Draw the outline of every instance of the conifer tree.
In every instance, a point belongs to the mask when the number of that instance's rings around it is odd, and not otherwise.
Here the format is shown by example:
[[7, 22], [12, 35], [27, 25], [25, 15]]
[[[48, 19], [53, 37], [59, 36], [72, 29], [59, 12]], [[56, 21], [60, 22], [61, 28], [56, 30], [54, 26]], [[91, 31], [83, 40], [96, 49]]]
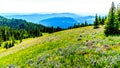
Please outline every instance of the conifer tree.
[[[116, 13], [115, 14], [116, 18], [114, 19], [116, 19], [116, 23], [117, 27], [119, 27], [120, 23], [120, 7], [117, 7]], [[118, 24], [119, 25], [117, 25], [117, 24]]]
[[102, 16], [101, 25], [104, 25], [105, 23], [105, 19], [107, 18], [103, 17]]
[[94, 29], [99, 28], [99, 23], [97, 14], [96, 14], [94, 24], [94, 28], [96, 28]]
[[99, 16], [98, 20], [100, 25], [102, 22], [101, 16]]
[[111, 7], [112, 8], [110, 8], [108, 16], [106, 20], [105, 31], [104, 31], [106, 35], [106, 36], [111, 35], [117, 34], [118, 32], [118, 28], [119, 28], [117, 23], [115, 19], [115, 15], [116, 9], [113, 1]]
[[85, 26], [86, 26], [90, 25], [86, 22], [88, 21], [85, 21]]

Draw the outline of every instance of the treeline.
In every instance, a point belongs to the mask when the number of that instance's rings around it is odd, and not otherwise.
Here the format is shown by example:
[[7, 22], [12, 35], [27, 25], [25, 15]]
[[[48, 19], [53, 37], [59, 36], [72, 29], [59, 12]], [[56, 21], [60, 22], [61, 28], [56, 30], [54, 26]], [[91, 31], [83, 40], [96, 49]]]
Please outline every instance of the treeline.
[[75, 25], [67, 28], [68, 29], [79, 28], [80, 27], [91, 26], [93, 24], [89, 24], [86, 20], [84, 23], [73, 24]]
[[43, 28], [43, 32], [50, 33], [56, 32], [59, 31], [64, 30], [64, 29], [58, 26], [57, 28], [56, 28], [52, 26], [50, 27], [45, 27]]
[[53, 33], [54, 32], [65, 30], [76, 28], [88, 26], [94, 25], [92, 24], [87, 23], [87, 21], [83, 22], [85, 23], [80, 23], [74, 24], [74, 25], [69, 27], [65, 29], [64, 29], [60, 27], [59, 26], [55, 28], [56, 27], [51, 26], [53, 27], [46, 27], [42, 30], [45, 32]]
[[56, 27], [51, 26], [53, 27], [45, 27], [43, 30], [43, 31], [51, 33], [59, 31], [71, 29], [76, 28], [88, 26], [94, 25], [92, 24], [87, 23], [87, 21], [83, 22], [85, 23], [80, 23], [74, 24], [74, 25], [69, 27], [65, 29], [64, 29], [60, 27], [59, 26], [55, 28]]

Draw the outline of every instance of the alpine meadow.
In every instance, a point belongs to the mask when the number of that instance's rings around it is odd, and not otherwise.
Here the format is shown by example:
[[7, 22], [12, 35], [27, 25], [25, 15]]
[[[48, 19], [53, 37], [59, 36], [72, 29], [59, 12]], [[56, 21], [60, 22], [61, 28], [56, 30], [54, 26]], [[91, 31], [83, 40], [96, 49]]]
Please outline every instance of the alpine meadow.
[[[79, 0], [60, 0], [62, 1], [54, 0], [49, 1], [47, 0], [44, 1], [40, 0], [31, 1], [27, 0], [23, 0], [19, 1], [15, 0], [7, 1], [9, 0], [1, 0], [0, 7], [0, 68], [120, 68], [120, 2], [116, 0], [117, 1], [105, 0], [107, 1], [101, 0], [90, 0], [92, 1], [84, 0], [85, 1]], [[101, 3], [106, 3], [105, 5]]]

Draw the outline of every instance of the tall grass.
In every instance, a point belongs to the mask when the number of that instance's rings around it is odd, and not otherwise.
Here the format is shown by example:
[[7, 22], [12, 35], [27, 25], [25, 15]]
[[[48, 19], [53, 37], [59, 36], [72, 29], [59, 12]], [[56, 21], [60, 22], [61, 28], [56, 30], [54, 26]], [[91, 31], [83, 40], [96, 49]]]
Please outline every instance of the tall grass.
[[[22, 44], [23, 49], [16, 49], [14, 53], [9, 53], [11, 50], [17, 48], [17, 47], [21, 48], [18, 46], [14, 47], [5, 51], [5, 52], [10, 54], [4, 55], [4, 56], [0, 58], [0, 67], [2, 68], [9, 67], [32, 68], [40, 68], [38, 67], [45, 68], [105, 68], [112, 67], [112, 68], [120, 66], [120, 44], [119, 39], [120, 41], [120, 36], [113, 36], [105, 37], [104, 33], [103, 32], [103, 27], [102, 27], [98, 29], [93, 29], [93, 27], [91, 26], [87, 26], [89, 27], [86, 27], [74, 29], [58, 32], [40, 37], [32, 39], [25, 40]], [[0, 55], [2, 54], [1, 52]]]

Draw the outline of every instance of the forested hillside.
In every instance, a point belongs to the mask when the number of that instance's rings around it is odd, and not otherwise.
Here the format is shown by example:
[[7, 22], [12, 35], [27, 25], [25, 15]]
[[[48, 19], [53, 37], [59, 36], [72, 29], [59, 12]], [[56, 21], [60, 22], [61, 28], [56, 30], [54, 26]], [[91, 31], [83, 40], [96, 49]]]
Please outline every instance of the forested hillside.
[[8, 19], [4, 17], [0, 16], [0, 26], [6, 26], [11, 28], [20, 29], [27, 29], [25, 30], [38, 28], [42, 30], [43, 30], [43, 29], [45, 26], [38, 24], [40, 25], [29, 22], [26, 21], [21, 19]]
[[4, 44], [4, 48], [9, 48], [13, 46], [14, 46], [15, 42], [15, 40], [20, 40], [21, 43], [22, 41], [22, 39], [28, 38], [39, 37], [37, 36], [42, 36], [42, 33], [51, 33], [62, 30], [61, 28], [57, 27], [58, 28], [48, 27], [38, 24], [36, 24], [29, 22], [26, 21], [21, 19], [8, 19], [4, 17], [0, 16], [0, 46], [1, 46], [3, 42], [7, 41], [9, 41]]

